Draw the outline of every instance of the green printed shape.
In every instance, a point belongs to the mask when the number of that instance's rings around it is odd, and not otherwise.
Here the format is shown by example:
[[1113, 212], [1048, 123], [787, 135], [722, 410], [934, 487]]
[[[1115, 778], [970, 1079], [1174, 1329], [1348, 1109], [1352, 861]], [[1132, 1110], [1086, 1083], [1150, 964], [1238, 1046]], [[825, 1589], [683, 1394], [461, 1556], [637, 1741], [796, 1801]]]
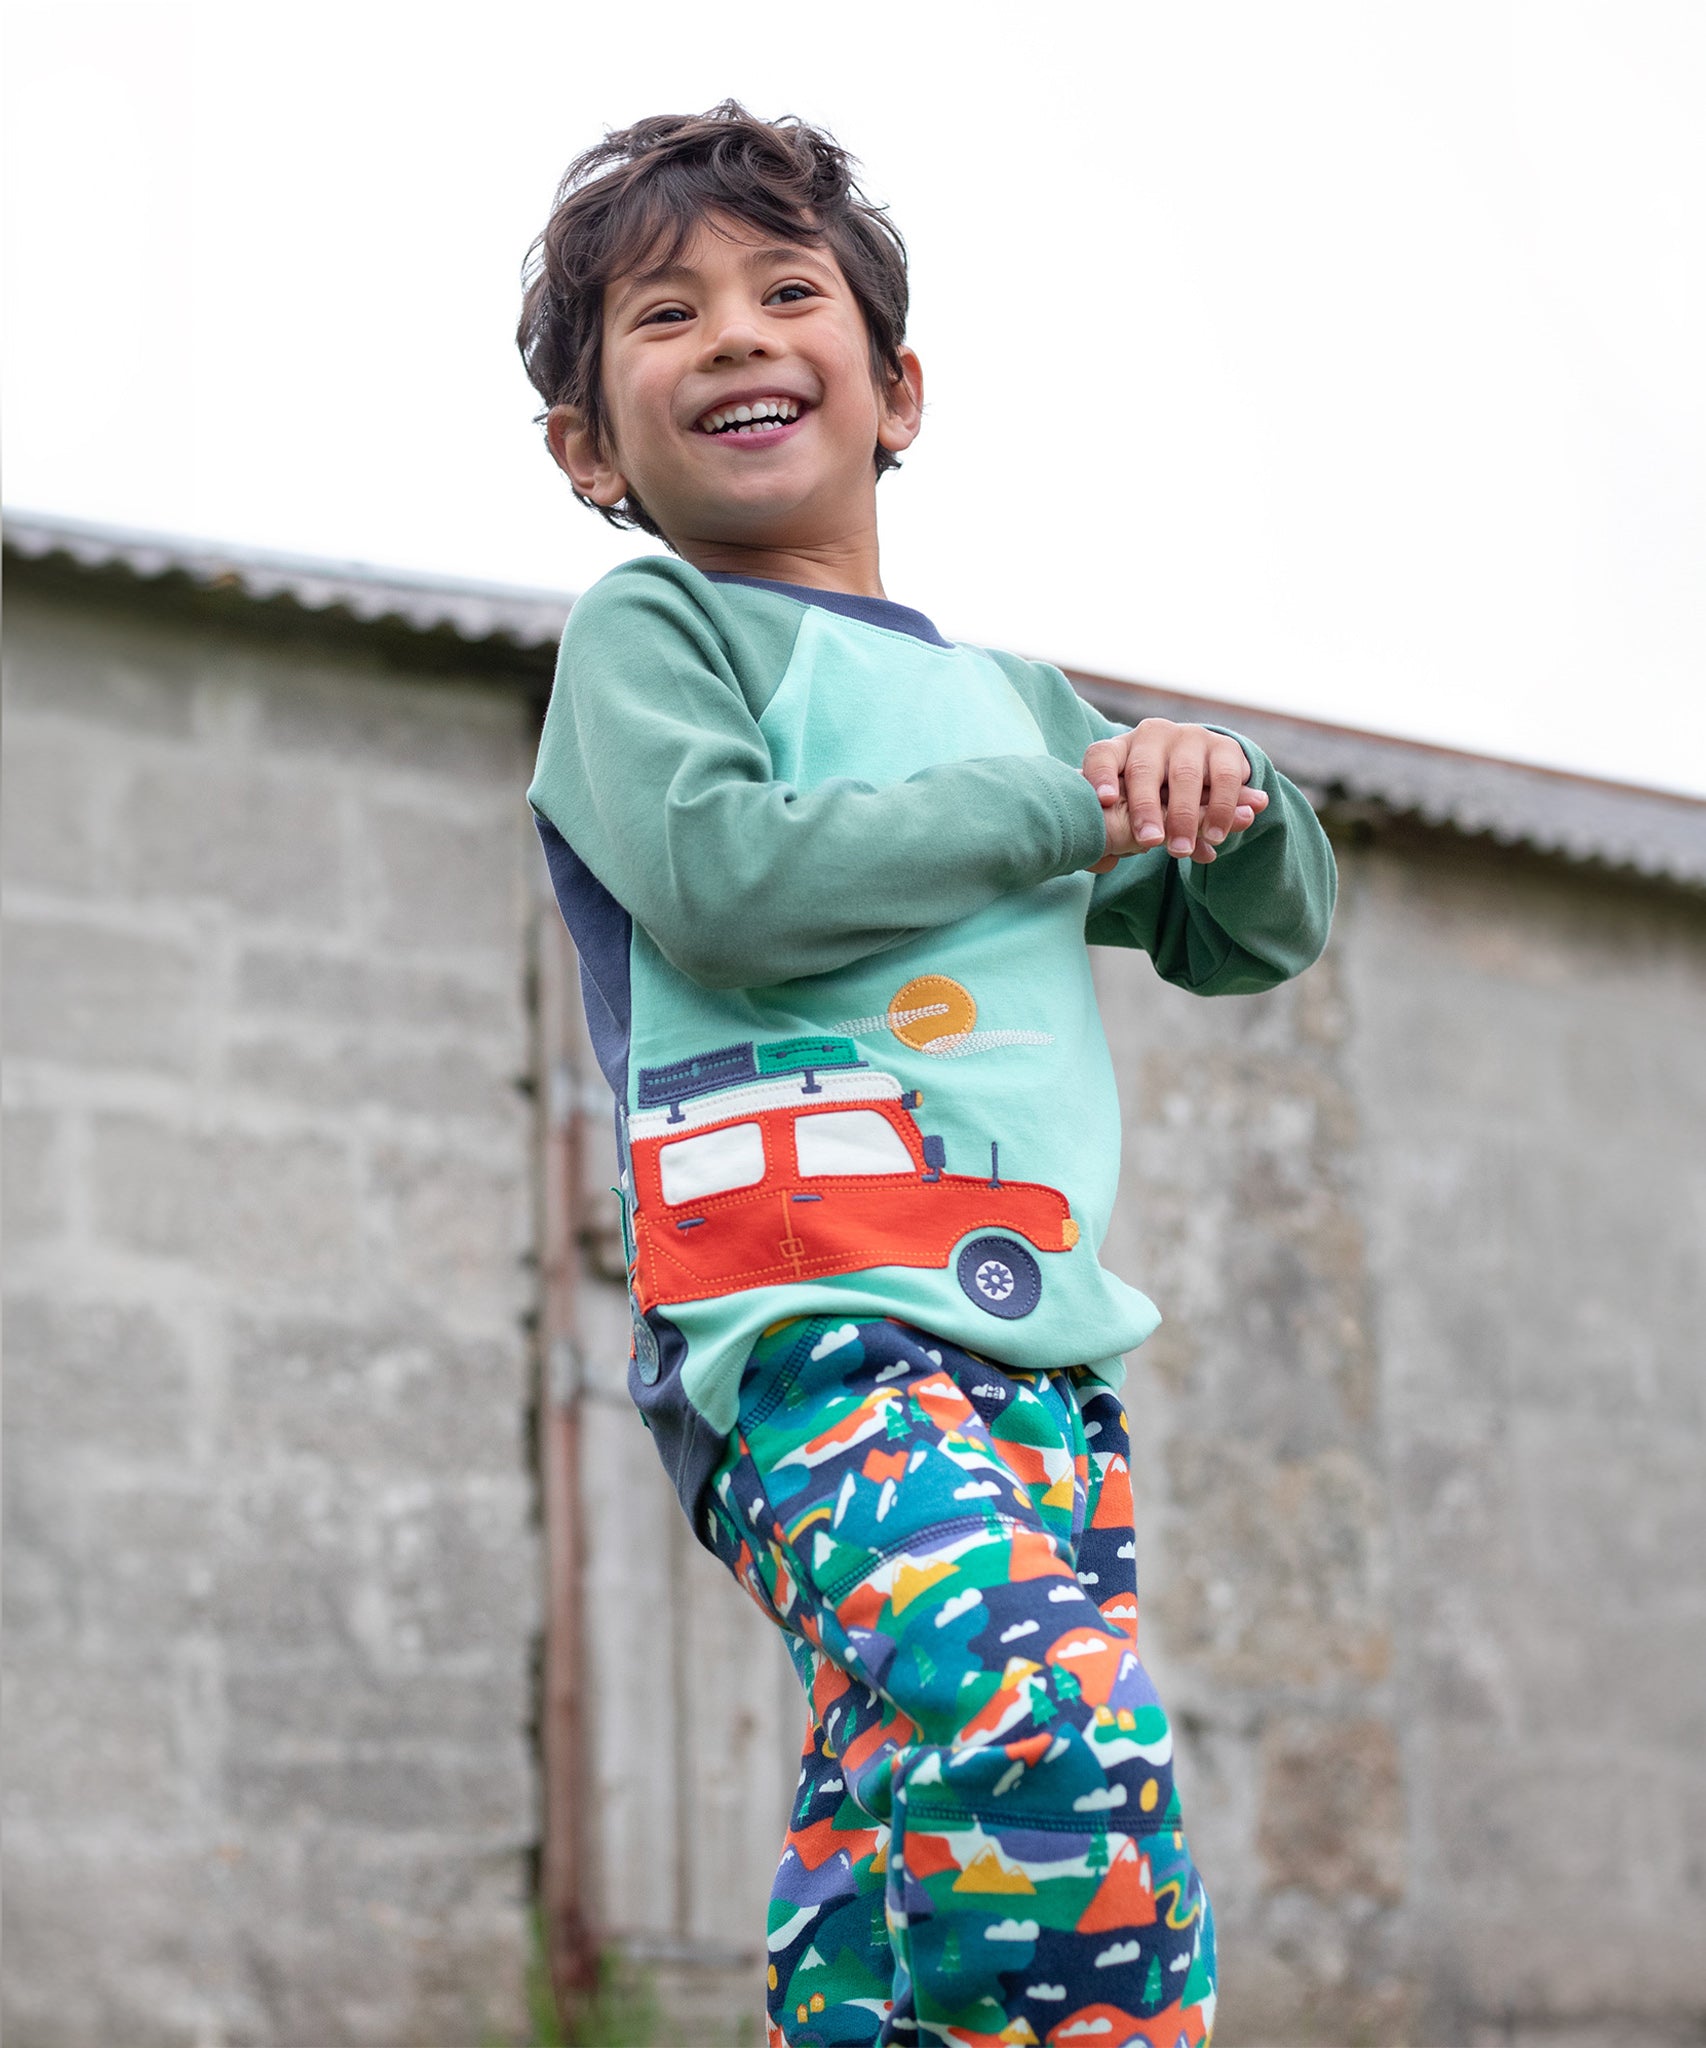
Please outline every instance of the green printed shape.
[[1215, 1990], [1211, 1948], [1199, 1938], [1181, 1995], [1182, 2001], [1187, 2005], [1198, 2004]]
[[760, 1045], [757, 1049], [757, 1069], [760, 1075], [789, 1073], [818, 1068], [856, 1066], [862, 1063], [854, 1041], [838, 1036], [802, 1036]]

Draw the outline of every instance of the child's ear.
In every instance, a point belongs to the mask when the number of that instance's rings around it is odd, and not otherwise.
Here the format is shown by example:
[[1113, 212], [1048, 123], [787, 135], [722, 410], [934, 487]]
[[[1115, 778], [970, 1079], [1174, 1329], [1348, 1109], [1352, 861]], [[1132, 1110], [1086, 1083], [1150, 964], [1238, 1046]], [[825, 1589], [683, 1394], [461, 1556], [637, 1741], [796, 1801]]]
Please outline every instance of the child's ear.
[[878, 433], [879, 444], [897, 456], [912, 444], [921, 428], [923, 397], [922, 368], [916, 353], [903, 344], [898, 351], [902, 374], [891, 381], [880, 395], [881, 418]]
[[561, 403], [551, 407], [546, 417], [547, 440], [554, 460], [569, 477], [576, 491], [598, 506], [615, 508], [629, 495], [626, 478], [613, 464], [583, 414], [575, 407]]

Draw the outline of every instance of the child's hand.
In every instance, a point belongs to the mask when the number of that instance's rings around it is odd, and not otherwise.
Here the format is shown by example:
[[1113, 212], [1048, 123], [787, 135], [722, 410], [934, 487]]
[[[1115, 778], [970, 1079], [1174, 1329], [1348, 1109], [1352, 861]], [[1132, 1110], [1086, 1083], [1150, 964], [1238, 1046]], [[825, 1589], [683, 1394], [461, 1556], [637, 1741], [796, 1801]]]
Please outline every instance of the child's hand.
[[1082, 772], [1095, 788], [1104, 809], [1106, 852], [1090, 872], [1109, 872], [1122, 857], [1166, 844], [1168, 852], [1204, 865], [1216, 859], [1215, 847], [1249, 826], [1269, 802], [1266, 794], [1249, 786], [1250, 764], [1237, 741], [1199, 726], [1148, 717], [1130, 732], [1091, 744], [1083, 757]]

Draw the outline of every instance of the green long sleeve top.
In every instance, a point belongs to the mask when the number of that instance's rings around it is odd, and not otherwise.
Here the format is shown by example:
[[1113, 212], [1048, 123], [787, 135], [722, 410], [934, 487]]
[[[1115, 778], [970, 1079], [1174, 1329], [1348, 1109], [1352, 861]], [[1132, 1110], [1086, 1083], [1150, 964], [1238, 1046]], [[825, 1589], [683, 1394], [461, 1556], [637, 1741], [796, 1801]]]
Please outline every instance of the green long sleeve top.
[[1249, 741], [1241, 741], [1269, 807], [1206, 867], [1153, 850], [1092, 877], [1104, 845], [1103, 810], [1078, 765], [1089, 742], [1117, 732], [1049, 665], [945, 641], [925, 617], [895, 604], [700, 572], [673, 558], [646, 558], [615, 569], [577, 603], [566, 628], [530, 798], [581, 963], [589, 1026], [617, 1100], [636, 1333], [630, 1383], [691, 1511], [732, 1421], [741, 1368], [758, 1330], [791, 1314], [893, 1314], [995, 1360], [1026, 1368], [1089, 1364], [1117, 1385], [1124, 1353], [1159, 1321], [1152, 1303], [1098, 1263], [1120, 1156], [1117, 1101], [1088, 971], [1087, 943], [1141, 947], [1164, 978], [1202, 995], [1260, 991], [1302, 970], [1324, 946], [1336, 890], [1332, 852], [1305, 798]]

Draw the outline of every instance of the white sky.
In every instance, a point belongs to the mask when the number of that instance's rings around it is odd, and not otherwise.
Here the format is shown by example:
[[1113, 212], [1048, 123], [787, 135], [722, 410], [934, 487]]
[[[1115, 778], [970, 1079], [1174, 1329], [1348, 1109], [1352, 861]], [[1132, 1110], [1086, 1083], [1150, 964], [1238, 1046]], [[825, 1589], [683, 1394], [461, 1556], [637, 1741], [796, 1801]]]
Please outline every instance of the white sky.
[[578, 588], [642, 545], [579, 508], [540, 448], [512, 340], [519, 263], [566, 160], [607, 126], [736, 94], [759, 111], [820, 119], [857, 153], [909, 239], [930, 413], [906, 470], [882, 484], [886, 588], [955, 634], [1103, 671], [1607, 776], [1706, 792], [1706, 15], [1700, 0], [1355, 0], [1355, 4], [963, 4], [733, 10], [638, 0], [603, 6], [16, 4], [7, 9], [5, 497], [11, 506], [508, 582]]

